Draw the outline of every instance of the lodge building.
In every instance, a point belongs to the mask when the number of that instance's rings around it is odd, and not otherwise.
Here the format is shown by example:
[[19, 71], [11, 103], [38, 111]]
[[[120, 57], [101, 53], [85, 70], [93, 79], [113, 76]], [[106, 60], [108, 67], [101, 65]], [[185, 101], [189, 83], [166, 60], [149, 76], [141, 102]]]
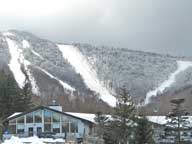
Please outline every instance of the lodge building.
[[77, 138], [82, 138], [82, 137], [87, 135], [91, 135], [92, 132], [94, 127], [94, 122], [88, 119], [80, 117], [77, 116], [72, 114], [73, 113], [62, 112], [62, 108], [63, 107], [54, 105], [55, 106], [44, 107], [46, 106], [39, 106], [31, 110], [24, 112], [20, 113], [16, 113], [6, 119], [7, 127], [6, 134], [11, 136], [14, 135], [20, 137], [27, 137], [40, 134], [41, 133], [50, 132], [55, 133], [55, 135], [59, 138], [66, 138], [67, 135], [72, 135]]

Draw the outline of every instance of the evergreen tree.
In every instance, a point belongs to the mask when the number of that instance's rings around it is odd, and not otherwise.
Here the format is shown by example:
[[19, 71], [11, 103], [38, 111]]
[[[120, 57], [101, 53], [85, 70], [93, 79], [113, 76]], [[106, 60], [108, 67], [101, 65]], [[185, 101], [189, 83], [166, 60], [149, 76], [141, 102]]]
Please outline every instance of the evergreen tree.
[[18, 87], [17, 86], [16, 82], [14, 80], [11, 75], [7, 74], [4, 73], [6, 72], [0, 72], [0, 109], [1, 107], [0, 111], [0, 115], [1, 119], [4, 119], [5, 118], [14, 112], [15, 110], [16, 105], [15, 105], [14, 101], [17, 99], [14, 98], [18, 95], [20, 95], [20, 91]]
[[155, 144], [153, 137], [153, 129], [151, 124], [145, 116], [142, 116], [137, 119], [137, 124], [135, 132], [134, 143], [137, 144]]
[[4, 72], [0, 72], [0, 110], [0, 118], [3, 119], [12, 114], [15, 112], [22, 112], [29, 109], [30, 108], [32, 103], [31, 100], [32, 93], [31, 92], [31, 88], [30, 84], [28, 80], [26, 80], [23, 89], [20, 89], [11, 74], [7, 74]]
[[110, 127], [111, 134], [116, 140], [119, 144], [126, 144], [131, 141], [131, 140], [133, 137], [133, 132], [135, 125], [135, 114], [136, 110], [131, 97], [129, 93], [126, 89], [125, 87], [118, 89], [116, 99], [117, 97], [117, 103], [115, 109], [114, 107], [114, 112], [112, 116], [112, 119], [110, 123], [108, 128]]
[[104, 115], [100, 112], [97, 112], [95, 118], [96, 119], [94, 119], [97, 124], [97, 134], [99, 138], [103, 138], [104, 133], [106, 124], [108, 120], [108, 117]]
[[22, 101], [21, 102], [24, 107], [25, 110], [30, 109], [32, 107], [33, 107], [31, 99], [33, 94], [32, 91], [32, 86], [29, 79], [28, 74], [27, 76], [26, 72], [24, 72], [26, 78], [25, 81], [22, 91], [20, 100], [21, 98]]
[[167, 116], [167, 121], [166, 125], [165, 132], [167, 135], [165, 136], [171, 136], [175, 137], [175, 140], [176, 144], [181, 144], [181, 132], [186, 131], [190, 130], [189, 129], [189, 123], [188, 116], [186, 115], [190, 114], [186, 111], [187, 110], [183, 108], [182, 105], [185, 101], [185, 99], [172, 99], [170, 102], [173, 107], [171, 111]]

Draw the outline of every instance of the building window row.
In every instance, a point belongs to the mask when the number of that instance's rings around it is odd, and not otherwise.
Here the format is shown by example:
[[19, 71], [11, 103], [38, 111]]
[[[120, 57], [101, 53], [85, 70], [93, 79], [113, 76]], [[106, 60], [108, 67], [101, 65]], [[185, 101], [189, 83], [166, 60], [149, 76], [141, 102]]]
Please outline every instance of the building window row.
[[[78, 131], [77, 121], [68, 117], [69, 116], [62, 116], [61, 114], [52, 112], [53, 111], [47, 110], [41, 110], [26, 114], [26, 120], [24, 116], [19, 117], [15, 119], [9, 121], [9, 131], [12, 133], [16, 133], [20, 134], [24, 133], [25, 125], [24, 126], [25, 122], [27, 123], [25, 124], [34, 123], [43, 123], [42, 113], [44, 117], [44, 124], [43, 122], [44, 127], [44, 132], [50, 132], [61, 133], [59, 132], [65, 133], [69, 133], [69, 132], [73, 133], [77, 133]], [[42, 131], [42, 128], [41, 129]]]

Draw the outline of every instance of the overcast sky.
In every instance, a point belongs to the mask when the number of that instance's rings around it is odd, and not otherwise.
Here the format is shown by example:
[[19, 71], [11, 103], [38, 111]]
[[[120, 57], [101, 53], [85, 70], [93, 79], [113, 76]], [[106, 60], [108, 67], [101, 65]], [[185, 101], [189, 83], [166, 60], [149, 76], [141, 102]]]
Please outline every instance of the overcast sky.
[[15, 29], [28, 31], [33, 33], [40, 37], [59, 42], [80, 42], [101, 45], [105, 45], [140, 50], [155, 52], [168, 53], [175, 55], [183, 55], [192, 56], [192, 0], [0, 0], [0, 30], [3, 31], [9, 29]]

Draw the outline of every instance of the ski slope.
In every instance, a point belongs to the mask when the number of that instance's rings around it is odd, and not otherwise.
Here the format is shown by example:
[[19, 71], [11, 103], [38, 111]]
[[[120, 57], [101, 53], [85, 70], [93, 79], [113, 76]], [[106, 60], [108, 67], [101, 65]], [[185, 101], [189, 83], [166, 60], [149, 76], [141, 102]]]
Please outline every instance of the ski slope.
[[35, 66], [37, 68], [43, 72], [51, 78], [54, 79], [60, 83], [64, 89], [69, 89], [67, 90], [75, 91], [75, 88], [74, 88], [68, 84], [64, 82], [58, 78], [54, 76], [45, 70], [45, 69]]
[[[29, 61], [24, 58], [23, 51], [24, 49], [28, 49], [35, 55], [41, 59], [45, 59], [44, 58], [30, 47], [30, 43], [26, 40], [23, 40], [22, 43], [22, 47], [19, 47], [16, 41], [13, 40], [9, 38], [10, 34], [11, 36], [15, 36], [10, 33], [4, 33], [5, 37], [8, 44], [9, 51], [11, 56], [11, 61], [10, 59], [9, 67], [13, 74], [15, 79], [18, 84], [20, 88], [24, 88], [23, 87], [25, 83], [26, 78], [24, 74], [21, 69], [22, 65], [23, 65], [28, 75], [32, 85], [32, 89], [33, 93], [37, 94], [38, 96], [39, 92], [39, 89], [36, 83], [35, 79], [30, 71], [29, 66], [32, 65]], [[61, 80], [56, 77], [55, 77], [49, 73], [45, 70], [39, 67], [38, 68], [50, 77], [56, 80], [61, 84], [64, 89], [68, 89], [72, 91], [76, 90], [75, 89], [66, 83], [65, 83]]]
[[24, 85], [25, 80], [25, 76], [21, 70], [20, 55], [20, 51], [17, 44], [12, 40], [8, 38], [6, 38], [7, 44], [8, 42], [9, 51], [11, 56], [11, 60], [10, 61], [9, 66], [11, 70], [12, 71], [16, 81], [17, 81], [18, 84], [21, 89]]
[[177, 70], [170, 75], [168, 79], [163, 82], [160, 86], [153, 90], [148, 92], [146, 96], [145, 102], [144, 103], [145, 105], [149, 103], [150, 103], [150, 101], [151, 97], [156, 96], [158, 95], [156, 94], [160, 92], [161, 93], [167, 88], [171, 86], [176, 80], [177, 75], [186, 70], [187, 68], [192, 67], [192, 62], [188, 61], [177, 61]]
[[102, 100], [108, 103], [109, 105], [114, 106], [116, 105], [116, 98], [110, 94], [108, 90], [103, 86], [102, 85], [97, 77], [96, 73], [91, 67], [84, 56], [81, 53], [77, 48], [71, 45], [58, 45], [59, 48], [63, 55], [63, 58], [68, 60], [71, 65], [75, 68], [76, 72], [80, 74], [84, 80], [84, 81], [89, 88], [100, 94]]
[[42, 60], [44, 60], [43, 56], [42, 56], [38, 53], [32, 49], [31, 48], [31, 52]]
[[[23, 52], [22, 48], [19, 48], [16, 42], [7, 37], [6, 38], [6, 42], [7, 40], [9, 50], [11, 57], [10, 64], [9, 62], [9, 67], [13, 74], [15, 79], [18, 84], [20, 88], [24, 88], [23, 87], [25, 83], [26, 78], [24, 74], [21, 69], [21, 65], [23, 65], [28, 75], [31, 82], [32, 88], [33, 93], [38, 95], [39, 94], [39, 90], [35, 80], [33, 76], [28, 68], [29, 64], [30, 66], [31, 64], [29, 61], [25, 60], [24, 55], [23, 57]], [[28, 48], [30, 47], [29, 43], [25, 40], [23, 40], [23, 48]]]

